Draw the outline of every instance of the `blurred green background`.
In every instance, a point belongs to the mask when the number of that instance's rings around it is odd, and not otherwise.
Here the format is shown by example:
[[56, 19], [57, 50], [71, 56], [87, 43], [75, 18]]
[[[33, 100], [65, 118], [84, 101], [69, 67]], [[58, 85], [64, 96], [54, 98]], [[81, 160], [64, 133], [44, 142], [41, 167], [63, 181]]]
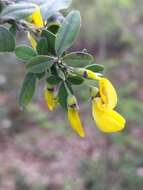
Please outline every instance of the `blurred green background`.
[[[43, 99], [43, 84], [42, 82], [32, 102], [24, 112], [20, 111], [17, 104], [17, 97], [24, 74], [24, 64], [18, 60], [13, 54], [9, 55], [0, 54], [0, 190], [101, 190], [143, 190], [143, 84], [143, 4], [142, 0], [78, 0], [74, 0], [71, 9], [80, 9], [82, 18], [82, 26], [80, 35], [72, 50], [79, 50], [86, 48], [96, 56], [96, 63], [100, 63], [104, 65], [106, 69], [106, 74], [116, 87], [119, 95], [118, 109], [127, 120], [126, 129], [121, 133], [110, 135], [103, 134], [98, 131], [91, 116], [91, 107], [89, 99], [89, 92], [85, 93], [84, 85], [81, 91], [76, 90], [79, 100], [82, 121], [83, 121], [87, 135], [85, 139], [81, 139], [74, 133], [70, 127], [65, 114], [59, 108], [51, 114], [48, 110]], [[26, 38], [19, 33], [17, 38], [20, 43]]]

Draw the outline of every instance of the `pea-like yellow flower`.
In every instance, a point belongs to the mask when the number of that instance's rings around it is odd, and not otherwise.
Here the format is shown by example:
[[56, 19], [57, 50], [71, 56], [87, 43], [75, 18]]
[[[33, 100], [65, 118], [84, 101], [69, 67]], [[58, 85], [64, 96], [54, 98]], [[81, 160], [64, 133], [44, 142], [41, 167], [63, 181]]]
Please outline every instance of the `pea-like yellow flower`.
[[83, 138], [84, 136], [85, 138], [85, 133], [83, 127], [78, 113], [78, 109], [77, 102], [75, 96], [71, 95], [69, 95], [67, 100], [68, 108], [68, 118], [70, 122], [71, 126], [78, 135]]
[[52, 111], [56, 108], [57, 104], [57, 99], [55, 98], [54, 89], [55, 88], [45, 88], [44, 93], [44, 98], [50, 111]]
[[106, 108], [103, 103], [101, 99], [102, 98], [97, 97], [96, 99], [96, 97], [92, 99], [92, 111], [93, 117], [95, 121], [97, 126], [102, 132], [109, 133], [118, 132], [122, 130], [125, 126], [125, 120], [120, 114], [115, 111], [111, 109]]
[[125, 126], [125, 120], [120, 114], [113, 110], [117, 104], [117, 96], [116, 91], [112, 84], [108, 79], [104, 78], [100, 78], [99, 83], [99, 89], [95, 88], [97, 87], [93, 87], [91, 88], [92, 106], [92, 114], [94, 119], [97, 126], [102, 132], [109, 133], [117, 132], [122, 130]]
[[[31, 16], [29, 16], [27, 20], [31, 23], [35, 25], [36, 27], [40, 28], [44, 26], [44, 24], [41, 14], [39, 6], [35, 5], [36, 9], [35, 10]], [[28, 38], [30, 42], [32, 47], [35, 49], [36, 49], [37, 43], [37, 42], [34, 37], [33, 37], [31, 33], [28, 32]]]

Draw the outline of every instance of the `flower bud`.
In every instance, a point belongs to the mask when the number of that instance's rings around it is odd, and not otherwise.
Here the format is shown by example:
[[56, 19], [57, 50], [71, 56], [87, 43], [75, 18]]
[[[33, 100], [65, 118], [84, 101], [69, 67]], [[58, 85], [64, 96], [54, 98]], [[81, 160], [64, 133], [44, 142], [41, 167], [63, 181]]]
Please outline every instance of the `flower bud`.
[[50, 111], [52, 111], [56, 108], [57, 104], [57, 100], [54, 93], [54, 88], [45, 88], [44, 93], [44, 97], [48, 107]]
[[96, 97], [98, 95], [99, 91], [100, 90], [96, 87], [91, 87], [90, 90], [90, 94], [92, 98]]
[[72, 107], [70, 108], [74, 107], [77, 107], [77, 101], [75, 96], [73, 95], [69, 95], [67, 99], [67, 103], [68, 107]]
[[85, 138], [85, 133], [81, 122], [79, 114], [77, 108], [77, 101], [75, 96], [73, 95], [69, 95], [67, 99], [68, 109], [68, 118], [71, 125], [71, 126], [78, 135], [83, 138], [84, 136]]
[[99, 78], [98, 73], [96, 73], [90, 70], [86, 69], [76, 69], [76, 71], [75, 72], [85, 78], [89, 79], [100, 80], [100, 76]]

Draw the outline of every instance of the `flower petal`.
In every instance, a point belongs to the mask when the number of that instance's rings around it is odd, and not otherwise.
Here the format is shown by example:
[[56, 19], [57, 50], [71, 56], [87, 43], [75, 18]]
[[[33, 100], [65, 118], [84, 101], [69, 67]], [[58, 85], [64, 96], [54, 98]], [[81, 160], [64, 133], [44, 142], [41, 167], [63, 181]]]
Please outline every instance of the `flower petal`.
[[116, 91], [112, 84], [108, 79], [104, 78], [100, 78], [99, 83], [99, 89], [101, 97], [102, 100], [105, 105], [106, 106], [111, 109], [115, 108], [115, 107], [117, 104], [117, 96]]
[[69, 106], [68, 111], [68, 118], [70, 122], [72, 127], [79, 135], [79, 136], [83, 138], [84, 136], [85, 138], [85, 133], [81, 123], [79, 115], [76, 109], [77, 108], [70, 108]]
[[[92, 111], [93, 117], [96, 123], [98, 128], [103, 132], [107, 133], [111, 133], [121, 131], [125, 126], [125, 122], [126, 122], [124, 118], [118, 113], [115, 111], [111, 109], [107, 109], [100, 106], [102, 105], [101, 100], [102, 102], [101, 98], [94, 98], [92, 102]], [[101, 110], [100, 108], [101, 107]]]

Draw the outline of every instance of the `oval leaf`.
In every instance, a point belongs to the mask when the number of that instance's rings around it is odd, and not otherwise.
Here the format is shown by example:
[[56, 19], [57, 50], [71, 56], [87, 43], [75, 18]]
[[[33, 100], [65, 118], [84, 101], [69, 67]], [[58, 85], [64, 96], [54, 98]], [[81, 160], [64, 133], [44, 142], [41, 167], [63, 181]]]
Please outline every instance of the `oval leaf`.
[[23, 107], [24, 106], [28, 105], [28, 104], [31, 100], [34, 94], [36, 87], [36, 76], [33, 74], [30, 73], [26, 75], [24, 80], [22, 86], [19, 97], [19, 105]]
[[92, 64], [90, 65], [85, 67], [85, 68], [94, 72], [97, 72], [102, 73], [104, 70], [104, 66], [99, 64]]
[[67, 65], [77, 67], [81, 67], [85, 66], [94, 61], [94, 60], [93, 56], [87, 53], [81, 52], [74, 52], [69, 54], [68, 54], [63, 57], [63, 60]]
[[51, 74], [54, 75], [58, 75], [57, 69], [58, 70], [56, 65], [54, 64], [53, 64], [50, 69], [51, 70]]
[[65, 19], [65, 20], [59, 30], [57, 34], [57, 36], [55, 46], [56, 52], [59, 57], [66, 49], [70, 47], [76, 38], [79, 32], [81, 24], [81, 19], [79, 11], [71, 11]]
[[28, 72], [33, 73], [42, 73], [47, 69], [53, 64], [53, 58], [48, 56], [44, 56], [40, 55], [42, 56], [37, 56], [33, 58], [27, 63], [26, 67]]
[[1, 16], [10, 17], [18, 19], [23, 19], [31, 15], [35, 10], [36, 9], [35, 4], [31, 3], [19, 3], [15, 4], [11, 4], [5, 7], [7, 8], [3, 9], [2, 14], [1, 12]]
[[59, 90], [58, 97], [59, 102], [63, 108], [67, 109], [67, 98], [68, 94], [66, 89], [64, 83], [61, 83]]
[[45, 72], [41, 73], [39, 73], [35, 74], [38, 79], [40, 80], [45, 77]]
[[21, 59], [25, 61], [27, 61], [36, 56], [37, 54], [35, 51], [35, 50], [28, 46], [23, 45], [19, 45], [21, 46], [16, 47], [15, 52], [16, 56]]
[[53, 23], [49, 25], [47, 29], [49, 31], [54, 34], [57, 34], [58, 31], [60, 26], [58, 23]]
[[84, 81], [84, 79], [78, 76], [71, 76], [66, 79], [72, 84], [75, 85], [79, 85], [83, 83]]
[[64, 82], [65, 80], [65, 75], [63, 71], [59, 69], [57, 69], [57, 73], [60, 79], [61, 78]]
[[0, 52], [9, 52], [14, 51], [15, 47], [15, 40], [11, 32], [4, 27], [2, 25], [0, 28]]
[[46, 38], [47, 42], [47, 50], [48, 54], [53, 55], [55, 55], [55, 42], [56, 36], [51, 32], [47, 30], [43, 30], [41, 35]]
[[58, 98], [59, 102], [64, 109], [67, 109], [67, 100], [68, 94], [67, 90], [65, 86], [66, 85], [71, 93], [73, 94], [73, 91], [71, 86], [67, 81], [65, 82], [66, 83], [62, 82], [59, 89]]
[[9, 31], [14, 35], [12, 36], [16, 36], [17, 30], [16, 24], [14, 24], [10, 26]]
[[2, 3], [0, 3], [0, 14], [3, 8], [4, 7]]
[[43, 37], [38, 41], [37, 46], [36, 48], [39, 55], [47, 55], [48, 53], [48, 46], [47, 39]]
[[59, 77], [55, 75], [50, 75], [52, 76], [48, 77], [46, 81], [50, 84], [52, 85], [56, 85], [60, 83], [61, 82], [61, 78], [59, 78]]

